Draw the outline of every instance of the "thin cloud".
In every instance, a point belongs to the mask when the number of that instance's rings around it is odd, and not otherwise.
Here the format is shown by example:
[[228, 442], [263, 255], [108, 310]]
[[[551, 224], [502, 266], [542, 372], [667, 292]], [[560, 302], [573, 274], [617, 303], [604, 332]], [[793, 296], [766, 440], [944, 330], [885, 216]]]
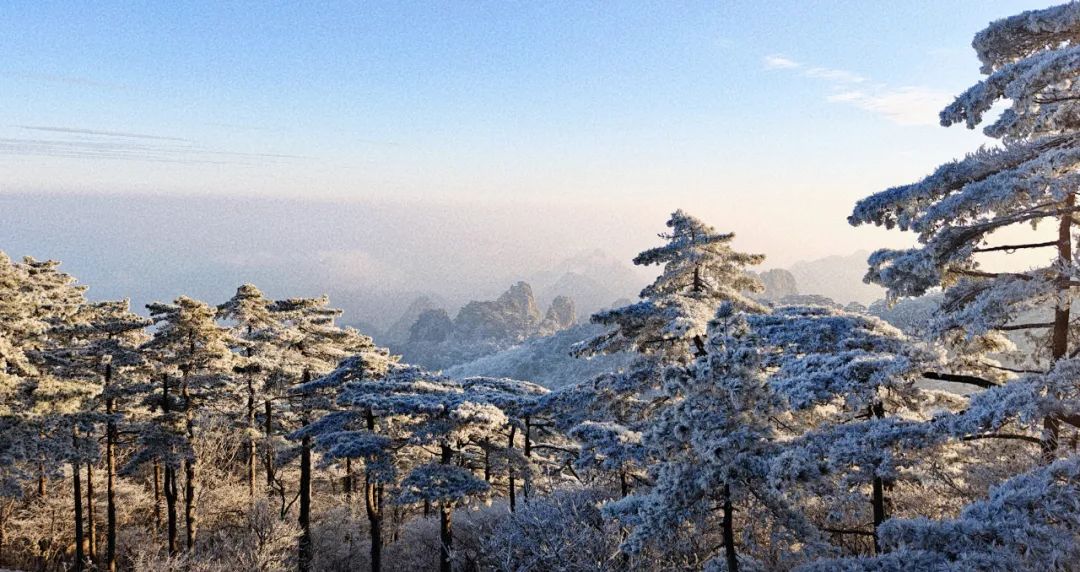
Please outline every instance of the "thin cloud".
[[64, 75], [18, 72], [7, 72], [2, 75], [13, 79], [55, 85], [80, 87], [112, 91], [124, 91], [131, 88], [126, 85], [109, 83], [85, 77]]
[[764, 64], [767, 69], [793, 69], [801, 67], [801, 64], [791, 59], [779, 54], [775, 54], [764, 57]]
[[109, 137], [130, 138], [156, 140], [185, 142], [190, 141], [183, 138], [135, 133], [114, 131], [99, 130], [65, 127], [20, 125], [16, 126], [25, 130], [71, 134], [87, 135]]
[[766, 69], [790, 70], [800, 76], [825, 82], [834, 91], [825, 98], [829, 102], [847, 105], [876, 114], [897, 125], [910, 126], [937, 125], [938, 113], [950, 100], [950, 94], [944, 91], [922, 86], [890, 87], [884, 84], [871, 85], [866, 77], [847, 70], [817, 66], [807, 66], [784, 56], [773, 55], [763, 58]]
[[872, 94], [860, 92], [849, 92], [837, 94], [828, 97], [828, 101], [853, 105], [858, 108], [881, 115], [899, 125], [936, 125], [939, 111], [947, 105], [951, 96], [946, 92], [918, 86], [910, 86], [893, 89], [883, 89]]
[[0, 155], [30, 156], [98, 160], [117, 160], [190, 164], [219, 164], [258, 165], [273, 164], [289, 160], [311, 159], [305, 156], [273, 153], [244, 152], [217, 150], [186, 144], [166, 142], [155, 143], [117, 138], [105, 138], [97, 140], [77, 139], [72, 140], [19, 138], [0, 138]]

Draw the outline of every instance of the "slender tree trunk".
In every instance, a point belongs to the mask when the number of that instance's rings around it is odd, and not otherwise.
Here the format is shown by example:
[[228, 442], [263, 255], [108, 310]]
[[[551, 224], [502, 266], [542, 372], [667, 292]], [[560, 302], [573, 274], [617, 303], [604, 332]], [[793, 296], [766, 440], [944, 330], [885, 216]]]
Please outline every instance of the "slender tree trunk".
[[[247, 476], [249, 493], [249, 497], [253, 498], [255, 494], [256, 466], [255, 411], [255, 396], [254, 385], [251, 373], [247, 373], [247, 387], [248, 393], [246, 419], [248, 433], [246, 446], [247, 450]], [[248, 352], [249, 358], [251, 353], [249, 347]]]
[[[370, 572], [380, 572], [382, 561], [383, 488], [381, 483], [372, 482], [370, 469], [365, 466], [365, 508], [369, 523], [370, 551]], [[369, 432], [375, 432], [375, 418], [370, 409], [366, 414], [366, 424]], [[347, 464], [347, 468], [351, 470], [351, 466]], [[350, 474], [350, 486], [351, 484], [351, 471]]]
[[530, 496], [531, 482], [531, 459], [532, 453], [531, 424], [531, 420], [530, 416], [524, 416], [524, 423], [525, 427], [524, 434], [524, 455], [526, 459], [526, 473], [524, 477], [523, 496], [527, 504]]
[[[1051, 344], [1051, 356], [1053, 362], [1066, 356], [1068, 352], [1071, 301], [1070, 278], [1066, 269], [1071, 267], [1073, 254], [1071, 230], [1073, 217], [1072, 212], [1066, 212], [1060, 217], [1057, 248], [1058, 252], [1058, 263], [1062, 265], [1063, 270], [1058, 279], [1057, 295]], [[1059, 437], [1060, 420], [1056, 415], [1050, 415], [1043, 420], [1042, 454], [1043, 462], [1049, 464], [1056, 460]], [[1070, 193], [1066, 199], [1064, 207], [1068, 211], [1076, 206], [1076, 195]]]
[[173, 556], [179, 554], [178, 537], [178, 524], [177, 505], [178, 497], [176, 469], [166, 464], [164, 471], [164, 480], [163, 484], [167, 518], [167, 542], [169, 554]]
[[46, 475], [44, 462], [39, 462], [38, 467], [37, 492], [38, 498], [42, 499], [46, 498], [47, 492]]
[[[110, 397], [105, 400], [107, 417], [105, 457], [106, 465], [106, 536], [106, 558], [105, 567], [108, 572], [117, 572], [116, 554], [117, 544], [115, 489], [116, 470], [115, 463], [115, 450], [118, 434], [116, 423], [113, 417], [115, 410], [114, 400]], [[157, 496], [155, 491], [155, 509], [156, 517], [160, 524], [160, 515], [158, 511]], [[157, 485], [155, 480], [155, 490]]]
[[490, 448], [490, 444], [485, 444], [483, 449], [484, 453], [484, 458], [483, 477], [485, 481], [490, 484], [491, 480]]
[[[176, 470], [171, 464], [166, 464], [164, 471], [164, 481], [163, 485], [167, 517], [167, 542], [169, 554], [174, 555], [178, 554], [177, 533], [177, 504], [178, 496]], [[169, 379], [167, 373], [163, 378], [163, 411], [167, 417], [171, 411], [171, 403], [169, 397]]]
[[159, 532], [162, 528], [162, 473], [160, 463], [156, 458], [153, 463], [153, 476], [154, 498], [154, 510], [155, 526]]
[[629, 493], [629, 485], [625, 471], [620, 471], [619, 475], [620, 481], [620, 490], [622, 498], [628, 497]]
[[273, 495], [274, 479], [274, 452], [271, 442], [273, 423], [272, 418], [272, 403], [270, 399], [264, 400], [264, 434], [266, 443], [265, 447], [264, 456], [266, 479], [266, 485], [269, 492]]
[[726, 483], [723, 488], [723, 494], [724, 498], [723, 505], [723, 540], [725, 547], [725, 553], [727, 568], [727, 572], [738, 572], [738, 561], [735, 544], [735, 539], [733, 521], [733, 510], [730, 487]]
[[[453, 539], [452, 532], [452, 506], [451, 502], [447, 500], [443, 500], [440, 504], [440, 572], [452, 572], [451, 560]], [[441, 444], [441, 464], [448, 465], [452, 463], [452, 451], [448, 444]]]
[[[85, 569], [86, 560], [85, 556], [83, 510], [82, 504], [83, 502], [81, 482], [81, 463], [77, 460], [72, 460], [71, 464], [72, 468], [74, 511], [74, 527], [75, 553], [72, 571], [81, 572]], [[72, 445], [78, 450], [77, 429], [72, 429]]]
[[185, 490], [184, 495], [185, 505], [184, 509], [185, 515], [185, 539], [186, 547], [189, 551], [194, 550], [197, 528], [196, 499], [196, 464], [194, 459], [188, 459], [184, 461], [185, 483]]
[[[508, 457], [507, 469], [508, 471], [508, 491], [510, 512], [516, 512], [516, 490], [515, 473], [513, 465], [513, 457], [511, 453]], [[508, 441], [508, 450], [512, 451], [515, 447], [516, 425], [511, 424]]]
[[91, 562], [97, 563], [97, 540], [96, 509], [94, 497], [94, 487], [93, 483], [94, 475], [93, 466], [92, 462], [87, 462], [86, 466], [87, 480], [86, 492], [87, 510], [86, 516], [87, 522], [88, 557]]
[[[872, 479], [872, 498], [871, 498], [873, 517], [873, 533], [875, 554], [880, 554], [884, 552], [880, 539], [879, 531], [880, 527], [888, 518], [886, 508], [885, 485], [883, 479], [875, 474]], [[870, 411], [870, 415], [876, 418], [883, 418], [885, 413], [883, 404], [879, 402], [872, 404]]]
[[301, 535], [299, 539], [298, 556], [298, 568], [300, 572], [308, 572], [310, 568], [312, 555], [312, 541], [310, 525], [311, 493], [311, 436], [305, 435], [302, 440], [302, 444], [300, 464], [300, 475], [299, 522], [301, 529]]
[[381, 486], [371, 482], [370, 473], [365, 476], [365, 504], [369, 525], [370, 549], [370, 572], [380, 572], [382, 556], [382, 501]]
[[[191, 455], [185, 459], [183, 464], [185, 477], [184, 506], [186, 548], [190, 551], [194, 550], [197, 531], [196, 496], [197, 480], [196, 457], [193, 449]], [[181, 391], [185, 406], [185, 419], [187, 436], [190, 446], [194, 448], [195, 439], [194, 420], [194, 409], [191, 398], [188, 378], [189, 372], [185, 371], [184, 377], [181, 387]], [[194, 353], [193, 347], [190, 352]]]

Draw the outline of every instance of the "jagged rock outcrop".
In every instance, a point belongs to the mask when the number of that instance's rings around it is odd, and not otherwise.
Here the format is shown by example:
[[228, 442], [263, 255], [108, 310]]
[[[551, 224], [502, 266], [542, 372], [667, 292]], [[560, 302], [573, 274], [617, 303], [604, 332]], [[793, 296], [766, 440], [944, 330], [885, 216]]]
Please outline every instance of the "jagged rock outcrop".
[[421, 312], [416, 321], [411, 327], [408, 339], [410, 343], [424, 342], [429, 343], [440, 343], [450, 338], [454, 331], [454, 324], [445, 309], [428, 309]]
[[412, 301], [398, 320], [388, 327], [384, 334], [383, 339], [378, 341], [387, 344], [399, 344], [408, 341], [411, 337], [411, 331], [422, 313], [428, 310], [440, 309], [440, 306], [430, 297], [425, 295], [418, 297]]
[[462, 308], [454, 320], [455, 332], [459, 338], [466, 340], [500, 339], [521, 341], [537, 332], [543, 317], [536, 303], [531, 287], [526, 282], [518, 282], [494, 301], [471, 301]]
[[575, 301], [566, 296], [557, 296], [545, 313], [541, 313], [530, 285], [524, 282], [517, 282], [495, 300], [470, 302], [461, 308], [453, 320], [445, 310], [432, 308], [421, 311], [403, 343], [389, 345], [394, 352], [401, 353], [406, 361], [427, 367], [437, 369], [472, 360], [513, 346], [535, 337], [550, 335], [574, 326], [577, 322]]
[[778, 301], [786, 297], [799, 294], [796, 279], [792, 273], [783, 269], [772, 269], [760, 273], [758, 277], [766, 289], [758, 297], [768, 300]]
[[567, 296], [557, 296], [552, 302], [547, 311], [541, 326], [541, 331], [547, 333], [554, 333], [577, 325], [577, 313], [576, 306], [573, 300]]

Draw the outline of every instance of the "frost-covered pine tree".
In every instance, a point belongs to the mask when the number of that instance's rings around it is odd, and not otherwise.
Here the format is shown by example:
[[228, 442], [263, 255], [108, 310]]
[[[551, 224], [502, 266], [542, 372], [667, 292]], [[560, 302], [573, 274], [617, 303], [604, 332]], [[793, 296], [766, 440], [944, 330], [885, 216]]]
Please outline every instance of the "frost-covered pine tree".
[[[276, 340], [278, 358], [271, 373], [270, 383], [291, 400], [290, 409], [295, 418], [280, 420], [306, 426], [322, 413], [335, 409], [334, 388], [330, 380], [324, 378], [323, 383], [311, 383], [316, 379], [329, 373], [341, 362], [351, 356], [363, 356], [374, 371], [385, 369], [391, 361], [387, 350], [375, 346], [371, 338], [352, 328], [341, 328], [334, 322], [342, 311], [329, 306], [329, 299], [325, 296], [318, 298], [295, 298], [277, 301], [269, 308], [283, 328], [279, 330]], [[299, 447], [286, 448], [279, 457], [283, 460], [300, 457], [299, 509], [298, 520], [302, 531], [299, 541], [299, 560], [301, 570], [308, 570], [312, 557], [312, 542], [310, 522], [312, 470], [312, 433], [300, 430], [289, 435], [300, 442]], [[269, 405], [266, 412], [268, 429], [272, 428]], [[284, 496], [283, 484], [275, 483], [280, 493]], [[351, 482], [351, 466], [347, 477]], [[352, 482], [346, 484], [351, 491]]]
[[[1076, 353], [1071, 313], [1078, 273], [1073, 238], [1076, 223], [1080, 130], [1080, 62], [1077, 29], [1080, 24], [1080, 5], [1071, 3], [998, 20], [976, 35], [973, 44], [987, 78], [963, 93], [940, 114], [943, 126], [962, 123], [974, 129], [998, 101], [1008, 105], [1001, 115], [983, 129], [986, 134], [1000, 140], [1000, 146], [985, 148], [945, 165], [918, 183], [893, 188], [860, 201], [849, 219], [853, 225], [871, 224], [915, 232], [921, 245], [907, 250], [880, 250], [871, 256], [868, 280], [885, 286], [893, 297], [916, 296], [941, 286], [945, 298], [933, 327], [937, 334], [962, 331], [969, 337], [1004, 332], [1023, 332], [1039, 341], [1041, 348], [1028, 362], [1045, 370], [1049, 364]], [[1013, 271], [987, 271], [983, 266], [988, 253], [1037, 252], [1049, 251], [1043, 264], [1034, 268], [1018, 263]], [[1062, 421], [1074, 412], [1050, 412], [1045, 416], [1042, 429], [1044, 462], [1056, 458]], [[1005, 229], [1034, 227], [1031, 240], [1005, 245], [994, 236]], [[993, 380], [952, 375], [945, 378], [991, 387]]]
[[635, 265], [663, 267], [660, 276], [640, 293], [641, 301], [625, 306], [596, 313], [592, 317], [592, 322], [612, 327], [607, 333], [585, 343], [577, 350], [583, 354], [622, 351], [631, 351], [649, 355], [660, 354], [678, 362], [690, 354], [703, 356], [707, 324], [721, 302], [729, 302], [739, 310], [761, 311], [763, 307], [746, 294], [761, 291], [763, 287], [757, 279], [746, 272], [746, 267], [764, 262], [764, 256], [735, 251], [729, 246], [735, 234], [717, 232], [714, 228], [681, 210], [676, 210], [667, 222], [670, 232], [658, 234], [667, 244], [641, 252], [633, 261]]
[[[350, 412], [336, 414], [339, 420], [370, 412], [374, 417], [396, 417], [400, 443], [409, 445], [414, 458], [402, 459], [400, 452], [393, 461], [385, 458], [391, 438], [365, 429], [338, 435], [325, 432], [322, 438], [332, 445], [330, 454], [340, 454], [340, 448], [356, 447], [380, 467], [382, 481], [391, 478], [399, 464], [408, 467], [399, 484], [398, 501], [404, 503], [430, 503], [438, 506], [440, 515], [440, 571], [451, 572], [453, 552], [452, 513], [455, 506], [470, 497], [489, 491], [490, 485], [467, 468], [470, 453], [483, 444], [494, 441], [509, 424], [506, 414], [481, 394], [471, 395], [461, 383], [413, 366], [393, 365], [383, 378], [376, 380], [351, 382], [344, 386], [337, 402]], [[425, 452], [432, 446], [437, 451], [433, 459]], [[399, 444], [394, 450], [405, 451]]]
[[[105, 436], [104, 458], [106, 482], [106, 548], [104, 568], [112, 572], [117, 569], [117, 512], [115, 492], [120, 411], [116, 403], [136, 389], [133, 385], [143, 383], [145, 376], [144, 361], [139, 349], [146, 340], [145, 328], [152, 322], [130, 311], [128, 300], [85, 303], [67, 323], [51, 328], [51, 335], [58, 345], [47, 353], [47, 362], [54, 374], [70, 382], [93, 386], [100, 392], [94, 401], [84, 403], [82, 413], [87, 416], [92, 430], [103, 405]], [[91, 561], [96, 557], [96, 528], [94, 512], [93, 460], [87, 462], [88, 543]]]
[[[769, 486], [767, 459], [776, 452], [775, 433], [770, 421], [780, 407], [768, 385], [761, 359], [745, 317], [732, 303], [724, 303], [710, 323], [704, 353], [691, 364], [670, 366], [666, 371], [665, 400], [644, 432], [641, 444], [657, 462], [650, 472], [654, 486], [608, 505], [605, 511], [634, 527], [623, 548], [632, 555], [651, 547], [671, 546], [681, 535], [702, 536], [719, 527], [724, 551], [722, 569], [735, 572], [748, 556], [740, 556], [737, 549], [740, 525], [736, 523], [736, 507], [746, 514], [754, 503], [783, 518], [782, 524], [805, 544], [815, 541], [814, 530], [799, 515], [787, 508], [781, 496]], [[766, 516], [756, 509], [753, 520], [762, 521]], [[753, 526], [743, 518], [741, 527]], [[773, 537], [779, 541], [781, 532], [774, 532]], [[720, 522], [713, 520], [719, 508]]]
[[[476, 376], [459, 380], [471, 399], [498, 407], [508, 418], [505, 446], [496, 441], [486, 441], [481, 444], [483, 455], [483, 469], [485, 481], [491, 483], [496, 480], [492, 464], [492, 456], [505, 463], [507, 479], [507, 494], [510, 511], [514, 512], [517, 507], [517, 476], [523, 476], [526, 501], [532, 488], [535, 473], [544, 467], [558, 473], [566, 464], [566, 460], [561, 458], [573, 450], [565, 443], [566, 439], [555, 431], [546, 417], [543, 398], [550, 393], [548, 389], [534, 383], [513, 379]], [[520, 450], [517, 446], [517, 436], [520, 431], [524, 445]], [[542, 443], [536, 443], [538, 436], [542, 436], [547, 440]]]
[[[67, 361], [64, 334], [85, 302], [84, 293], [87, 287], [76, 284], [75, 278], [59, 270], [57, 261], [39, 261], [26, 256], [21, 264], [12, 264], [5, 256], [4, 286], [14, 288], [3, 307], [5, 336], [12, 345], [10, 357], [22, 356], [25, 360], [17, 366], [23, 383], [15, 402], [20, 409], [21, 428], [11, 431], [10, 438], [27, 440], [20, 447], [24, 459], [36, 458], [39, 496], [45, 497], [47, 475], [58, 474], [63, 463], [71, 465], [75, 542], [73, 568], [80, 571], [87, 566], [95, 551], [85, 543], [86, 521], [83, 511], [81, 468], [97, 455], [96, 442], [87, 437], [95, 424], [88, 405], [101, 391], [99, 380], [74, 377]], [[91, 523], [91, 540], [94, 529]]]
[[891, 520], [882, 527], [882, 541], [889, 551], [885, 554], [870, 558], [823, 559], [798, 568], [799, 572], [900, 572], [910, 570], [1026, 571], [1074, 570], [1080, 556], [1080, 545], [1077, 541], [1080, 519], [1077, 501], [1080, 496], [1080, 456], [1073, 455], [1009, 480], [994, 488], [986, 499], [965, 507], [957, 517], [943, 520], [920, 518]]
[[176, 471], [182, 466], [184, 473], [184, 506], [185, 542], [189, 551], [194, 548], [197, 529], [196, 498], [197, 492], [197, 459], [193, 447], [199, 419], [198, 412], [204, 403], [230, 395], [233, 391], [226, 391], [231, 380], [233, 355], [229, 348], [232, 343], [229, 333], [216, 323], [216, 310], [203, 302], [182, 296], [172, 304], [156, 303], [148, 305], [151, 317], [156, 325], [153, 336], [143, 347], [154, 366], [162, 384], [161, 409], [152, 431], [141, 436], [144, 452], [139, 459], [157, 459], [165, 468], [164, 488], [168, 512], [168, 541], [170, 553], [176, 553], [178, 481]]
[[340, 409], [337, 405], [338, 395], [348, 384], [370, 382], [381, 378], [396, 364], [397, 356], [390, 356], [386, 349], [377, 347], [367, 339], [366, 345], [352, 345], [357, 353], [341, 361], [336, 369], [323, 376], [291, 388], [292, 395], [303, 396], [310, 402], [318, 400], [322, 395], [324, 400], [311, 414], [322, 414], [321, 418], [290, 435], [291, 439], [299, 439], [309, 450], [313, 439], [329, 460], [345, 460], [346, 468], [345, 486], [347, 498], [351, 498], [353, 487], [352, 461], [356, 459], [364, 462], [364, 504], [369, 523], [370, 551], [370, 565], [373, 572], [381, 570], [383, 541], [382, 536], [385, 484], [392, 481], [393, 473], [392, 452], [388, 449], [390, 438], [377, 432], [378, 415], [372, 408]]
[[785, 444], [769, 458], [772, 485], [805, 508], [820, 529], [836, 536], [872, 537], [877, 545], [877, 530], [889, 516], [888, 493], [904, 470], [916, 466], [927, 452], [917, 445], [931, 446], [939, 441], [923, 427], [907, 427], [931, 419], [935, 412], [961, 399], [923, 390], [916, 385], [924, 371], [935, 368], [942, 357], [876, 317], [818, 306], [788, 306], [746, 318], [760, 353], [770, 390], [776, 395], [780, 408], [774, 412], [774, 428]]
[[238, 288], [234, 297], [217, 306], [218, 318], [226, 322], [236, 344], [233, 348], [243, 362], [236, 366], [237, 373], [243, 376], [247, 396], [243, 421], [247, 437], [245, 457], [249, 495], [254, 497], [255, 491], [257, 447], [258, 432], [256, 426], [256, 403], [262, 393], [260, 379], [278, 354], [278, 346], [274, 344], [281, 339], [282, 327], [271, 308], [274, 302], [268, 298], [254, 285], [244, 284]]
[[[655, 281], [642, 290], [639, 302], [592, 315], [593, 322], [610, 327], [606, 333], [581, 343], [574, 350], [580, 356], [624, 351], [638, 353], [638, 357], [626, 370], [597, 377], [589, 383], [556, 392], [548, 400], [564, 430], [573, 432], [581, 443], [580, 468], [613, 470], [625, 495], [632, 486], [631, 481], [647, 482], [642, 469], [649, 462], [640, 443], [640, 434], [655, 409], [665, 367], [674, 364], [687, 364], [696, 356], [704, 355], [707, 324], [721, 303], [727, 303], [737, 310], [757, 312], [766, 309], [747, 294], [763, 290], [761, 283], [746, 271], [747, 267], [762, 263], [764, 256], [735, 251], [731, 247], [734, 234], [721, 232], [679, 209], [666, 223], [670, 231], [659, 235], [667, 243], [640, 253], [633, 261], [639, 266], [662, 265], [662, 271]], [[583, 421], [591, 422], [573, 429], [574, 425]]]

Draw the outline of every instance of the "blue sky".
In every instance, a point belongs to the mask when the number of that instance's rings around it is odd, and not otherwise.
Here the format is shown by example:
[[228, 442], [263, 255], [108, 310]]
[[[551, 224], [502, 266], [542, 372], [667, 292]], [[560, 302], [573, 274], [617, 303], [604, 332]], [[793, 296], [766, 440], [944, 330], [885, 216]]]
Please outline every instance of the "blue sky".
[[1019, 1], [519, 2], [60, 2], [8, 0], [0, 8], [0, 192], [114, 192], [313, 197], [358, 200], [562, 202], [572, 208], [608, 208], [615, 214], [645, 211], [660, 222], [664, 211], [680, 206], [745, 236], [752, 247], [773, 252], [777, 261], [876, 246], [895, 237], [852, 233], [843, 220], [855, 199], [885, 187], [910, 181], [984, 141], [977, 133], [935, 126], [937, 109], [980, 77], [970, 40], [990, 20], [1049, 4]]

